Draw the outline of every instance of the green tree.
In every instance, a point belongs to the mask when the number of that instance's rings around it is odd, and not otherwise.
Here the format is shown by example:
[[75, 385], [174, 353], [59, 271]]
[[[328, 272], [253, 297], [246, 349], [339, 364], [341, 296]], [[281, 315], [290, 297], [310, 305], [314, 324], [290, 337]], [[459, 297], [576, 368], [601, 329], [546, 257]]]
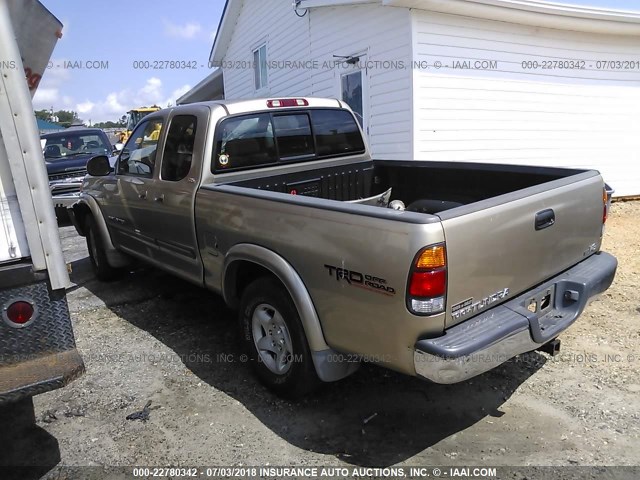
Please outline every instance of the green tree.
[[48, 121], [50, 120], [50, 111], [46, 109], [44, 109], [40, 110], [34, 111], [36, 118], [41, 120]]
[[53, 116], [58, 117], [58, 121], [61, 125], [70, 126], [73, 122], [78, 120], [78, 114], [74, 111], [58, 110], [60, 111], [55, 112]]
[[120, 122], [107, 121], [105, 122], [98, 122], [94, 124], [94, 127], [99, 128], [116, 128], [120, 127]]

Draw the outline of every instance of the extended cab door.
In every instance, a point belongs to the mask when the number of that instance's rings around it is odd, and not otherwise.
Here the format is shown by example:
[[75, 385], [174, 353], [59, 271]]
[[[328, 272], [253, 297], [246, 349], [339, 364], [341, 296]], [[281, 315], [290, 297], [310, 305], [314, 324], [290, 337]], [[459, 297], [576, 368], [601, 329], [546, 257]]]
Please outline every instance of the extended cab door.
[[202, 168], [208, 117], [208, 109], [204, 107], [194, 107], [192, 111], [183, 110], [178, 114], [173, 115], [168, 119], [167, 131], [157, 176], [148, 190], [149, 197], [154, 206], [149, 233], [154, 238], [156, 245], [153, 259], [178, 275], [197, 282], [202, 280], [202, 266], [198, 252], [194, 218], [194, 206], [196, 191], [198, 187]]
[[152, 259], [155, 243], [151, 234], [153, 205], [150, 190], [156, 175], [156, 157], [164, 121], [161, 117], [144, 119], [133, 132], [120, 154], [116, 167], [115, 184], [104, 188], [103, 210], [114, 241], [122, 248]]

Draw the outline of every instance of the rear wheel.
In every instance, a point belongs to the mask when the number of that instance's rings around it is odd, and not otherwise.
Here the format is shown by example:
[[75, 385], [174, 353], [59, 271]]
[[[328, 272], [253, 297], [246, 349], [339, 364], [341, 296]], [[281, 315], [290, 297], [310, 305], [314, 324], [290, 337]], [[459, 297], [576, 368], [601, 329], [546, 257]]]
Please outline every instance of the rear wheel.
[[87, 246], [92, 266], [95, 274], [98, 279], [104, 281], [108, 281], [113, 280], [122, 275], [123, 271], [120, 269], [112, 267], [108, 262], [106, 254], [100, 234], [95, 224], [94, 218], [90, 215], [86, 219], [85, 227]]
[[315, 371], [308, 344], [298, 313], [286, 289], [275, 279], [264, 277], [255, 281], [246, 288], [242, 296], [239, 316], [242, 343], [252, 367], [261, 382], [278, 394], [287, 397], [299, 397], [309, 392], [319, 385], [319, 380]]

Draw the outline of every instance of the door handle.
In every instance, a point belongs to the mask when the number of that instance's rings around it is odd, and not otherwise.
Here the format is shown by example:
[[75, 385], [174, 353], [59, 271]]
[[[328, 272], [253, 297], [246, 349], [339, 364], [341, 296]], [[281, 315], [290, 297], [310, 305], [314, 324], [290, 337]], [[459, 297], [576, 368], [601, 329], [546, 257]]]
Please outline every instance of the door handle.
[[555, 224], [555, 214], [553, 209], [548, 209], [536, 213], [535, 220], [535, 229], [536, 231], [544, 229], [549, 227]]
[[141, 193], [138, 196], [139, 198], [143, 200], [147, 198], [147, 193], [146, 191]]
[[157, 197], [154, 198], [154, 202], [155, 201], [159, 203], [163, 203], [164, 201], [164, 194], [162, 194]]

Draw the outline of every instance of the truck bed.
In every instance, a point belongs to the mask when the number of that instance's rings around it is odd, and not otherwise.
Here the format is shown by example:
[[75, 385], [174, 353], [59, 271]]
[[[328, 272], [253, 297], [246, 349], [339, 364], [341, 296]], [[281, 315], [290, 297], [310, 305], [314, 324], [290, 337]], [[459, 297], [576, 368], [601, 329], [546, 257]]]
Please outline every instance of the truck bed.
[[[382, 160], [372, 160], [318, 169], [286, 172], [234, 181], [232, 185], [262, 190], [340, 201], [353, 201], [381, 194], [391, 188], [391, 200], [401, 200], [408, 208], [415, 202], [427, 199], [434, 201], [434, 210], [420, 213], [435, 213], [485, 200], [586, 172], [586, 170], [492, 164]], [[444, 202], [438, 208], [437, 201]]]
[[[602, 232], [602, 180], [597, 171], [541, 167], [487, 164], [373, 160], [312, 170], [291, 171], [236, 181], [231, 185], [320, 199], [346, 202], [369, 198], [368, 204], [378, 207], [350, 209], [345, 203], [341, 211], [374, 216], [413, 223], [434, 221], [442, 222], [448, 258], [446, 311], [445, 326], [450, 327], [541, 283], [574, 265], [599, 250]], [[387, 206], [387, 201], [401, 200], [408, 211], [396, 216]], [[333, 208], [336, 202], [317, 201], [318, 208]], [[381, 195], [391, 189], [387, 199]], [[305, 200], [306, 207], [314, 204]]]

